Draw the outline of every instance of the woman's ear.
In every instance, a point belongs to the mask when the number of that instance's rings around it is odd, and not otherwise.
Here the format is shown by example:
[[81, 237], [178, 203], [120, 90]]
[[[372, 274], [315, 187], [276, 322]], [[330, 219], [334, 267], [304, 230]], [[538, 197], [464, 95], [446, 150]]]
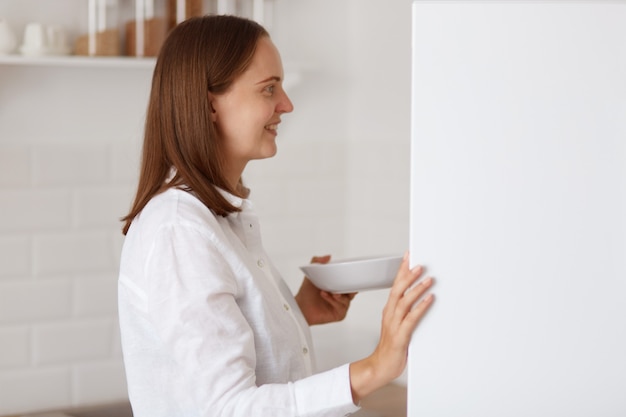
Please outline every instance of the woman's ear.
[[216, 122], [217, 120], [217, 113], [213, 104], [214, 104], [214, 98], [213, 96], [209, 91], [208, 96], [208, 101], [210, 113], [210, 117], [212, 122]]

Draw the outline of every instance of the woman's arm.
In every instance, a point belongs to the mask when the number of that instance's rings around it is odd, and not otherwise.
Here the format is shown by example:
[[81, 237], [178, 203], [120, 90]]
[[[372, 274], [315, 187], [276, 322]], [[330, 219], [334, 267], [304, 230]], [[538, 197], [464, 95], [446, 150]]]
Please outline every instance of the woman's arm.
[[[410, 270], [408, 266], [408, 254], [407, 252], [399, 269], [383, 312], [381, 335], [378, 346], [369, 357], [350, 364], [350, 377], [353, 399], [356, 405], [364, 397], [398, 377], [406, 367], [409, 341], [414, 330], [435, 299], [432, 294], [422, 297], [433, 284], [432, 278], [426, 278], [413, 287], [423, 273], [423, 268], [418, 266]], [[327, 323], [344, 319], [350, 304], [356, 293], [346, 294], [333, 294], [317, 289], [309, 279], [305, 277], [303, 284], [295, 297], [309, 325]], [[311, 263], [327, 263], [330, 259], [330, 255], [312, 258]]]

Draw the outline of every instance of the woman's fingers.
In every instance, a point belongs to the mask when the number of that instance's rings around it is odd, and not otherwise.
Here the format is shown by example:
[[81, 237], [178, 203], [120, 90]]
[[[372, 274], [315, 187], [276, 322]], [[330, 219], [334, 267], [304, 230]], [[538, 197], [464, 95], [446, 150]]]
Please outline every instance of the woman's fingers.
[[390, 294], [390, 299], [398, 299], [402, 297], [407, 289], [420, 277], [423, 272], [423, 268], [420, 264], [409, 270], [409, 260], [407, 256], [402, 262], [400, 266], [392, 287]]
[[322, 297], [330, 304], [335, 308], [340, 308], [347, 309], [349, 306], [356, 293], [342, 294], [333, 294], [325, 291], [321, 291], [320, 293]]
[[385, 308], [388, 318], [401, 319], [405, 316], [407, 311], [408, 311], [404, 301], [402, 304], [400, 311], [398, 311], [398, 304], [404, 300], [405, 300], [406, 294], [409, 289], [420, 277], [424, 270], [422, 266], [417, 266], [411, 269], [408, 268], [408, 256], [405, 257], [399, 269], [390, 292], [389, 298]]
[[396, 304], [393, 314], [393, 326], [400, 330], [407, 327], [408, 335], [410, 335], [422, 316], [424, 315], [428, 307], [432, 302], [431, 298], [424, 304], [425, 298], [418, 302], [424, 295], [434, 282], [433, 278], [427, 277], [416, 285], [406, 291], [400, 300]]
[[398, 311], [404, 316], [407, 314], [417, 300], [432, 286], [433, 282], [433, 277], [427, 277], [421, 281], [416, 285], [405, 292], [404, 296], [399, 300], [397, 311]]
[[410, 311], [402, 322], [401, 327], [404, 327], [409, 338], [413, 331], [417, 326], [428, 310], [434, 301], [434, 296], [432, 293], [427, 295]]
[[[410, 319], [419, 321], [424, 315], [430, 306], [433, 302], [435, 297], [434, 294], [430, 293], [425, 296], [409, 313]], [[417, 322], [414, 323], [417, 324]]]
[[325, 264], [329, 262], [331, 258], [331, 255], [325, 255], [323, 256], [313, 256], [310, 262], [310, 263], [314, 263]]
[[409, 338], [421, 318], [426, 312], [434, 300], [431, 295], [424, 297], [429, 288], [433, 285], [434, 281], [432, 277], [427, 277], [419, 281], [424, 271], [423, 267], [419, 266], [409, 269], [408, 253], [404, 258], [392, 287], [388, 301], [384, 311], [383, 326], [393, 334], [397, 334], [397, 341], [404, 345]]

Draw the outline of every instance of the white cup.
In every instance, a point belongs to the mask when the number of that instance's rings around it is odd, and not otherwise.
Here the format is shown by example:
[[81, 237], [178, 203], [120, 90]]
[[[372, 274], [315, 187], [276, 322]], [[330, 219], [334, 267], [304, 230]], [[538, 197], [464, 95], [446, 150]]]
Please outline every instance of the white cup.
[[25, 26], [23, 43], [20, 50], [23, 55], [64, 55], [69, 53], [70, 49], [67, 44], [67, 40], [65, 31], [61, 26], [53, 25], [46, 25], [38, 23], [30, 23]]
[[30, 23], [25, 26], [23, 42], [21, 48], [22, 54], [45, 54], [47, 51], [48, 42], [47, 31], [45, 25], [38, 23]]

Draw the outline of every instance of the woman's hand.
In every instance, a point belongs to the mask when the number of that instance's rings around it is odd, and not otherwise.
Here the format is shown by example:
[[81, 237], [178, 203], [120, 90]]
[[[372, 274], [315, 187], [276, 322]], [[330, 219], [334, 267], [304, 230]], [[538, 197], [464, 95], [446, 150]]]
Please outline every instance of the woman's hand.
[[423, 268], [419, 266], [409, 270], [408, 252], [404, 258], [394, 282], [386, 305], [383, 310], [381, 335], [380, 340], [373, 354], [362, 360], [350, 364], [350, 375], [353, 398], [356, 404], [362, 398], [400, 376], [406, 366], [408, 353], [408, 348], [412, 333], [435, 299], [432, 294], [422, 297], [433, 284], [432, 278], [425, 278], [418, 284], [412, 287], [422, 274]]
[[[306, 276], [295, 298], [303, 314], [309, 325], [329, 323], [343, 320], [346, 316], [351, 300], [355, 297], [356, 293], [342, 294], [334, 294], [318, 289]], [[323, 264], [328, 263], [330, 259], [330, 255], [319, 257], [313, 257], [310, 263], [319, 263]]]

